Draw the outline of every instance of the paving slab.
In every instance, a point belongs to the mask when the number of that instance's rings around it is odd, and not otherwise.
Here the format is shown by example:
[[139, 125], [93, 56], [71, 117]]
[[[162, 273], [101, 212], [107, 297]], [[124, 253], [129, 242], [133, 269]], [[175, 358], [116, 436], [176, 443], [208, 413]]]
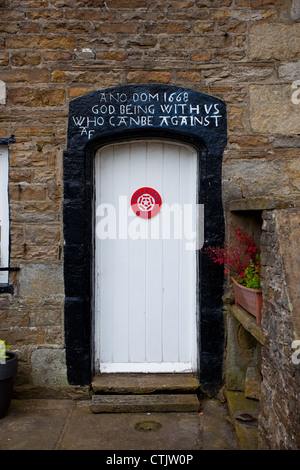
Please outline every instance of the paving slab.
[[64, 428], [67, 418], [74, 408], [74, 402], [70, 400], [33, 400], [13, 400], [6, 416], [0, 420], [0, 450], [54, 450], [58, 439]]
[[72, 450], [87, 450], [92, 449], [121, 450], [199, 450], [201, 446], [201, 426], [198, 413], [108, 413], [94, 414], [85, 406], [79, 406], [73, 413], [66, 431], [59, 445], [59, 449]]
[[235, 430], [237, 438], [239, 442], [239, 446], [241, 450], [258, 450], [258, 426], [257, 422], [259, 413], [259, 402], [260, 401], [246, 398], [244, 392], [232, 391], [226, 391], [226, 395], [229, 411]]
[[37, 400], [13, 400], [6, 416], [0, 420], [0, 450], [103, 450], [107, 451], [126, 450], [145, 451], [158, 450], [162, 451], [181, 450], [195, 451], [204, 450], [238, 450], [234, 428], [227, 418], [228, 411], [226, 405], [216, 400], [207, 400], [201, 403], [201, 412], [179, 412], [109, 413], [94, 414], [90, 408], [91, 400], [53, 400], [39, 399]]

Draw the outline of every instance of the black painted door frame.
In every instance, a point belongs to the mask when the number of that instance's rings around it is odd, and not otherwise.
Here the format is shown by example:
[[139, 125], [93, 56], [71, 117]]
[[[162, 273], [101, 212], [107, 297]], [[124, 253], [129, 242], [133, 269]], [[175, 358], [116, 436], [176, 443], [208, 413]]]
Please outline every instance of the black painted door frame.
[[[154, 85], [128, 85], [92, 92], [70, 101], [69, 110], [68, 143], [63, 156], [64, 186], [63, 220], [64, 228], [64, 262], [65, 306], [64, 317], [67, 369], [69, 383], [73, 385], [86, 385], [91, 383], [93, 372], [94, 255], [94, 156], [97, 149], [106, 144], [126, 140], [156, 138], [175, 140], [193, 145], [198, 150], [200, 171], [199, 191], [199, 203], [204, 205], [204, 236], [205, 244], [218, 245], [224, 241], [224, 221], [222, 201], [222, 158], [227, 139], [226, 106], [223, 100], [182, 87]], [[222, 298], [224, 277], [222, 269], [214, 264], [199, 252], [198, 267], [198, 349], [199, 379], [202, 390], [212, 392], [219, 388], [222, 382], [222, 371], [224, 347], [224, 323], [222, 305]], [[148, 111], [149, 120], [139, 120], [136, 106], [139, 105], [142, 113]], [[129, 111], [127, 120], [121, 119], [117, 112]], [[187, 97], [189, 101], [173, 103], [173, 99]], [[168, 113], [168, 118], [163, 114], [163, 110]], [[170, 104], [183, 104], [176, 107]], [[165, 101], [172, 98], [166, 105]], [[148, 100], [148, 109], [145, 104]]]

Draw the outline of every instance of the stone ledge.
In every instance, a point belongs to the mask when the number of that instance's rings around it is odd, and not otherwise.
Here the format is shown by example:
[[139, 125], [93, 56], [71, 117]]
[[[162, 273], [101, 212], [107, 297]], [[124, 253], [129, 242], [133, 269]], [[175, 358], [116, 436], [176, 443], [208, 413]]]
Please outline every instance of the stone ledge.
[[252, 197], [243, 199], [235, 200], [230, 201], [229, 206], [229, 210], [233, 212], [236, 211], [253, 211], [257, 210], [260, 211], [264, 210], [281, 209], [286, 209], [291, 208], [300, 207], [300, 195], [296, 196], [290, 196], [284, 197], [280, 196], [258, 197]]
[[260, 325], [256, 323], [256, 319], [251, 314], [241, 307], [236, 305], [232, 305], [227, 307], [229, 312], [239, 321], [248, 332], [254, 336], [257, 341], [263, 345], [265, 342], [265, 336], [262, 329]]

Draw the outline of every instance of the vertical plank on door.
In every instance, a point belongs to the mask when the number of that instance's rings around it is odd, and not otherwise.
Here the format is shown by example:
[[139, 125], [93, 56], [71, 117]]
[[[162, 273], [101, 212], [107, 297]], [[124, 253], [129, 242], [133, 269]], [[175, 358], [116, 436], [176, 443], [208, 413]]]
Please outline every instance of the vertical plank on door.
[[[162, 352], [162, 346], [163, 342], [162, 335], [162, 300], [163, 296], [162, 277], [162, 239], [154, 239], [157, 233], [159, 236], [159, 231], [162, 220], [162, 215], [160, 211], [156, 216], [147, 221], [150, 233], [150, 238], [146, 244], [146, 360], [150, 363], [161, 363], [163, 359]], [[160, 195], [163, 195], [162, 176], [163, 150], [163, 142], [153, 142], [147, 144], [146, 165], [146, 170], [147, 180], [152, 188], [158, 191]]]
[[[184, 242], [180, 244], [179, 251], [180, 262], [179, 281], [179, 300], [179, 311], [182, 312], [179, 316], [179, 331], [180, 331], [178, 348], [179, 358], [179, 362], [187, 362], [193, 357], [196, 352], [193, 348], [195, 344], [195, 323], [192, 318], [195, 318], [196, 302], [195, 290], [196, 280], [196, 251], [188, 249], [189, 239], [185, 238], [190, 235], [187, 230], [192, 233], [196, 228], [195, 216], [196, 216], [197, 189], [196, 184], [189, 183], [196, 180], [197, 172], [197, 161], [193, 156], [192, 150], [187, 147], [179, 147], [180, 159], [180, 194], [179, 201], [184, 213], [183, 227], [184, 235]], [[188, 205], [191, 212], [192, 218], [189, 218], [185, 205]], [[185, 273], [189, 273], [188, 277]]]
[[113, 182], [113, 199], [118, 218], [117, 227], [118, 227], [117, 238], [113, 246], [113, 257], [112, 264], [114, 275], [112, 282], [111, 295], [113, 298], [113, 358], [114, 362], [120, 363], [125, 362], [129, 362], [129, 337], [128, 333], [129, 319], [129, 294], [128, 283], [129, 261], [129, 247], [126, 239], [119, 239], [119, 235], [120, 225], [119, 227], [120, 212], [123, 208], [120, 204], [120, 197], [128, 195], [129, 183], [129, 145], [124, 145], [119, 147], [114, 147], [113, 170], [114, 177]]
[[[131, 215], [129, 218], [129, 223], [132, 228], [128, 238], [130, 261], [130, 269], [128, 273], [129, 281], [129, 335], [130, 363], [138, 362], [143, 363], [146, 361], [145, 350], [145, 345], [146, 325], [145, 321], [146, 313], [145, 297], [146, 277], [145, 259], [146, 241], [144, 238], [132, 239], [132, 237], [147, 229], [147, 221], [136, 216], [130, 208], [129, 211]], [[145, 144], [142, 142], [137, 142], [130, 146], [130, 179], [128, 197], [128, 204], [130, 204], [131, 197], [135, 191], [146, 184], [146, 175]]]
[[[114, 259], [113, 240], [108, 239], [100, 240], [96, 230], [96, 249], [95, 274], [97, 282], [96, 301], [96, 314], [100, 316], [100, 312], [105, 311], [110, 313], [107, 315], [101, 315], [101, 323], [96, 330], [96, 334], [98, 335], [100, 344], [96, 342], [96, 347], [100, 347], [99, 356], [103, 362], [113, 362], [113, 351], [111, 347], [113, 340], [113, 317], [111, 313], [113, 310], [113, 296], [108, 296], [107, 293], [113, 287], [114, 279], [114, 273], [112, 269], [107, 269], [107, 266], [114, 264], [113, 257]], [[96, 170], [95, 174], [96, 180], [96, 225], [101, 220], [97, 216], [100, 204], [108, 203], [113, 205], [113, 181], [114, 177], [112, 164], [114, 152], [112, 147], [107, 147], [101, 151], [101, 158], [96, 158]]]
[[163, 253], [162, 257], [163, 267], [163, 310], [162, 314], [163, 318], [163, 362], [178, 362], [179, 310], [178, 299], [179, 277], [180, 268], [179, 249], [179, 245], [180, 241], [175, 237], [175, 230], [178, 217], [174, 216], [172, 210], [172, 206], [178, 204], [180, 195], [179, 192], [180, 170], [179, 150], [177, 146], [171, 145], [164, 145], [163, 176], [164, 198], [168, 205], [169, 210], [164, 206], [162, 210], [162, 216], [166, 224], [170, 223], [169, 227], [170, 231], [166, 236], [170, 235], [170, 239], [163, 239]]

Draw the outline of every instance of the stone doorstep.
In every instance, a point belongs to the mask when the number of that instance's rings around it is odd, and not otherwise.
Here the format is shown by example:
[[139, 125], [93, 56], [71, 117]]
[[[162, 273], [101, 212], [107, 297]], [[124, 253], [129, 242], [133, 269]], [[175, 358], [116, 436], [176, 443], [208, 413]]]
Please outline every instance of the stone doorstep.
[[200, 412], [200, 403], [196, 394], [174, 394], [172, 395], [166, 394], [148, 395], [93, 395], [90, 410], [94, 413], [122, 413], [159, 412]]
[[116, 373], [112, 374], [102, 374], [95, 376], [92, 382], [92, 389], [95, 394], [92, 398], [92, 402], [90, 407], [91, 411], [95, 413], [164, 412], [186, 412], [199, 411], [200, 407], [200, 403], [196, 394], [199, 387], [198, 379], [192, 374], [188, 373], [176, 373], [172, 374], [162, 373], [158, 374], [152, 373], [143, 374], [133, 373]]
[[126, 395], [133, 394], [173, 393], [196, 393], [199, 388], [199, 382], [195, 375], [190, 373], [176, 373], [172, 374], [162, 373], [157, 374], [151, 373], [144, 374], [124, 373], [116, 373], [112, 374], [100, 374], [94, 377], [92, 381], [92, 389], [95, 394], [122, 394]]

